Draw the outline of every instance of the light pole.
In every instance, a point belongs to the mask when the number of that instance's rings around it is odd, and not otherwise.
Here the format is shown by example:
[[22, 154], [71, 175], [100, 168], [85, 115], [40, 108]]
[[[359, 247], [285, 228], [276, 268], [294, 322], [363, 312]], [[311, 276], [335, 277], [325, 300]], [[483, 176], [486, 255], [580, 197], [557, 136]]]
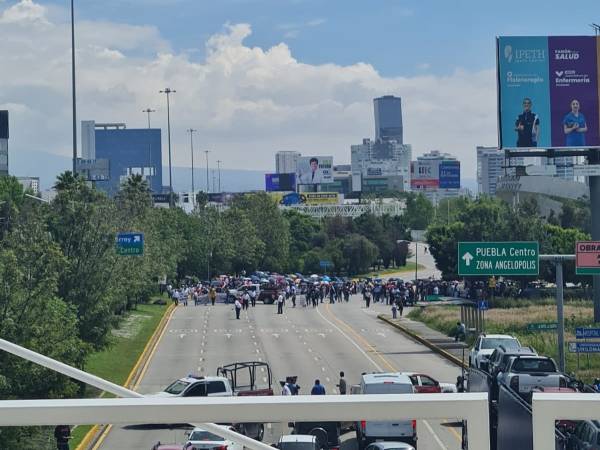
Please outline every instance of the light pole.
[[77, 122], [76, 113], [76, 89], [75, 66], [75, 42], [74, 19], [74, 0], [71, 0], [71, 42], [72, 46], [71, 50], [72, 62], [71, 66], [72, 78], [72, 130], [73, 138], [72, 147], [73, 159], [72, 163], [73, 169], [73, 174], [75, 177], [76, 171], [77, 149], [77, 131], [76, 120]]
[[[194, 172], [194, 159], [193, 138], [193, 133], [197, 131], [197, 130], [191, 128], [187, 130], [190, 134], [190, 138], [191, 160], [191, 180], [192, 194], [195, 196]], [[191, 202], [195, 204], [195, 201]]]
[[151, 113], [155, 112], [155, 110], [148, 108], [144, 110], [142, 110], [142, 112], [147, 113], [148, 128], [150, 129], [151, 128], [150, 115]]
[[205, 150], [206, 158], [206, 179], [207, 193], [211, 192], [210, 191], [209, 172], [209, 162], [208, 155], [210, 151], [209, 150]]
[[218, 172], [218, 192], [221, 193], [221, 174], [220, 163], [223, 161], [217, 160]]
[[172, 174], [172, 162], [171, 141], [170, 118], [170, 94], [175, 93], [177, 91], [166, 87], [164, 90], [158, 92], [166, 94], [167, 102], [167, 107], [168, 129], [168, 145], [169, 167], [169, 185], [170, 189], [169, 198], [169, 205], [172, 209], [174, 205], [173, 193]]

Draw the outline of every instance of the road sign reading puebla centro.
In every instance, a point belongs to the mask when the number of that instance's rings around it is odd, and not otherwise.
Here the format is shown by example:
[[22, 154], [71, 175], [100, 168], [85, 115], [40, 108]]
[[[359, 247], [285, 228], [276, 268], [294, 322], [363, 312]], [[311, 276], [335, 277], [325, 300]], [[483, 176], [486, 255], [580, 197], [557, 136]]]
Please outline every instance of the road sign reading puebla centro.
[[539, 274], [539, 242], [459, 242], [458, 249], [458, 274], [465, 276], [495, 276], [499, 275], [512, 276], [535, 276]]
[[600, 241], [580, 241], [576, 243], [576, 275], [600, 275]]
[[527, 326], [527, 330], [531, 332], [532, 331], [550, 331], [557, 330], [558, 326], [558, 322], [547, 322], [543, 323], [528, 323]]
[[144, 233], [128, 232], [118, 232], [116, 239], [116, 250], [118, 255], [143, 255], [144, 249]]

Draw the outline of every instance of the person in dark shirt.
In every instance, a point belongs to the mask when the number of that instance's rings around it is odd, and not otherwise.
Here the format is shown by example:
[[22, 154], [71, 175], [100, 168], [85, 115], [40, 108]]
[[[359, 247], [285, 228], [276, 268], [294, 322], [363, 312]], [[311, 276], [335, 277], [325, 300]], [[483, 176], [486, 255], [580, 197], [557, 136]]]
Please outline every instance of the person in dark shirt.
[[324, 386], [320, 384], [320, 380], [316, 378], [315, 383], [311, 390], [311, 395], [326, 395], [326, 392]]
[[539, 117], [531, 111], [532, 106], [532, 102], [530, 98], [525, 98], [523, 101], [523, 113], [518, 116], [515, 123], [515, 130], [518, 136], [517, 143], [517, 147], [537, 147], [537, 142], [539, 134], [540, 122]]
[[69, 439], [71, 439], [71, 434], [69, 425], [59, 425], [55, 427], [54, 436], [56, 440], [58, 450], [69, 450]]

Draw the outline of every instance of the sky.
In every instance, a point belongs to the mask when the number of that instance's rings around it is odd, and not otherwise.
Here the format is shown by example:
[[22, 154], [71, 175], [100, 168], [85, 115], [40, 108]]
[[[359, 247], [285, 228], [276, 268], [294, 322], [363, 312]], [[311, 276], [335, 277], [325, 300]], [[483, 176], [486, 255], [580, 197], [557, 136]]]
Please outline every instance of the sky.
[[[153, 108], [152, 123], [163, 128], [163, 160], [166, 164], [166, 100], [158, 91], [166, 87], [178, 90], [171, 98], [173, 165], [190, 166], [188, 127], [196, 129], [195, 140], [198, 152], [208, 148], [225, 169], [273, 170], [276, 150], [297, 150], [306, 155], [333, 155], [335, 163], [349, 163], [351, 145], [374, 135], [372, 98], [389, 93], [402, 97], [405, 142], [413, 145], [413, 158], [433, 148], [451, 153], [461, 159], [464, 178], [475, 178], [476, 145], [497, 145], [495, 59], [495, 35], [592, 35], [590, 12], [598, 11], [597, 0], [579, 0], [576, 6], [565, 6], [564, 1], [420, 0], [194, 0], [76, 0], [77, 95], [78, 119], [126, 123], [129, 128], [146, 126], [145, 108]], [[10, 110], [12, 174], [33, 176], [43, 171], [47, 155], [68, 156], [71, 152], [70, 41], [68, 1], [0, 0], [0, 109]]]

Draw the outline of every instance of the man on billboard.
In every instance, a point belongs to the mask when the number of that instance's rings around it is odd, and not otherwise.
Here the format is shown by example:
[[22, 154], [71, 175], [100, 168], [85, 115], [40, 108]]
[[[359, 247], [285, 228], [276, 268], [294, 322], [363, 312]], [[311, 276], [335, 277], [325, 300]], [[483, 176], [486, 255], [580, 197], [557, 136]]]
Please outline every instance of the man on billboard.
[[564, 117], [563, 122], [564, 132], [566, 136], [566, 140], [565, 145], [568, 147], [574, 147], [581, 148], [585, 146], [585, 134], [588, 130], [586, 121], [584, 116], [580, 111], [580, 102], [576, 99], [571, 100], [571, 111]]
[[319, 160], [315, 157], [310, 158], [310, 170], [306, 172], [301, 172], [297, 175], [299, 175], [298, 184], [319, 184], [323, 183], [323, 175], [319, 168]]
[[532, 112], [532, 102], [530, 98], [523, 98], [523, 113], [518, 116], [514, 126], [518, 136], [517, 141], [517, 147], [537, 147], [537, 136], [539, 136], [540, 128], [540, 121], [538, 115]]

